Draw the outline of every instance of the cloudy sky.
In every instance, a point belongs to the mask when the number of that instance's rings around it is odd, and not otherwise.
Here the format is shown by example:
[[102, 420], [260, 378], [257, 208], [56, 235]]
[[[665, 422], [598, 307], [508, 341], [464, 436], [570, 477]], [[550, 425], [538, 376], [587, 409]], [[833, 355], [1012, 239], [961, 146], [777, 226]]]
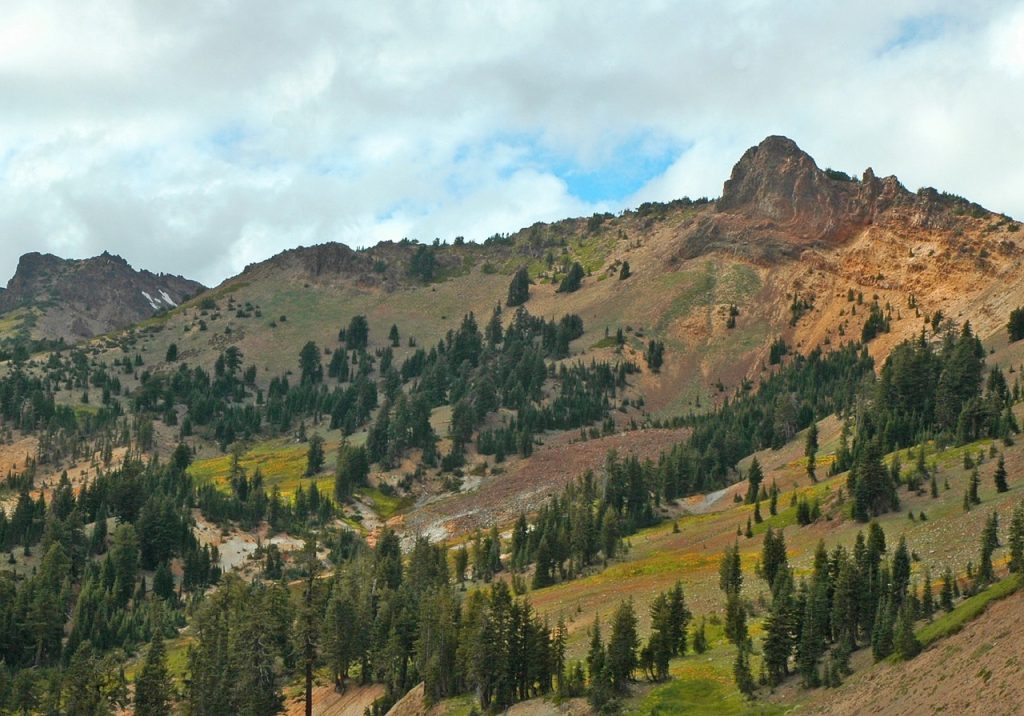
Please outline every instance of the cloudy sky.
[[790, 135], [823, 166], [898, 175], [911, 190], [928, 184], [969, 197], [995, 210], [1024, 218], [1024, 2], [835, 1], [467, 2], [271, 0], [3, 0], [0, 4], [0, 285], [13, 273], [19, 254], [33, 250], [80, 258], [110, 249], [138, 267], [187, 275], [211, 285], [285, 248], [334, 240], [358, 246], [386, 239], [482, 238], [529, 224], [683, 196], [716, 196], [741, 151], [770, 134]]

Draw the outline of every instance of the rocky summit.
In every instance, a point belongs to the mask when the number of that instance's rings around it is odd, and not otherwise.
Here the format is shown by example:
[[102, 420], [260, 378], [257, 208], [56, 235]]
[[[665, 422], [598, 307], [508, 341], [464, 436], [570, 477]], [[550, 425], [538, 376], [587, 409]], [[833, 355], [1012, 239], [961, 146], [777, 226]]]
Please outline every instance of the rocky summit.
[[71, 342], [126, 327], [176, 306], [203, 290], [203, 284], [178, 276], [133, 269], [124, 258], [105, 252], [99, 256], [80, 260], [63, 259], [53, 255], [34, 252], [22, 256], [14, 276], [0, 295], [0, 313], [16, 312], [21, 318], [21, 327], [29, 330], [32, 337], [53, 340], [62, 339]]

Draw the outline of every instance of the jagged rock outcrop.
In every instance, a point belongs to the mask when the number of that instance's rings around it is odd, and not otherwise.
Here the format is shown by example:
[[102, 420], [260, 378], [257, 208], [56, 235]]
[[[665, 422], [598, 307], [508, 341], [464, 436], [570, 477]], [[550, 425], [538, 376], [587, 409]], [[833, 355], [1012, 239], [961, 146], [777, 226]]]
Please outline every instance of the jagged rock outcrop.
[[342, 243], [332, 242], [286, 250], [264, 261], [246, 266], [241, 275], [249, 280], [265, 275], [290, 274], [293, 278], [314, 283], [327, 284], [341, 281], [364, 288], [374, 288], [390, 291], [422, 284], [423, 278], [409, 274], [415, 253], [425, 250], [431, 254], [436, 277], [461, 265], [461, 258], [448, 251], [437, 251], [427, 245], [404, 240], [399, 242], [383, 241], [367, 249], [355, 250]]
[[713, 212], [703, 217], [683, 241], [680, 257], [690, 258], [715, 250], [737, 253], [764, 263], [797, 257], [805, 250], [839, 245], [867, 227], [873, 225], [903, 229], [953, 229], [966, 218], [989, 214], [980, 206], [929, 188], [910, 193], [894, 176], [878, 178], [869, 167], [860, 179], [820, 169], [812, 158], [790, 139], [782, 136], [769, 136], [759, 144], [747, 150], [734, 167]]
[[176, 306], [204, 289], [202, 284], [179, 276], [136, 270], [123, 258], [105, 252], [99, 256], [80, 260], [63, 259], [53, 255], [33, 252], [22, 256], [14, 276], [0, 295], [0, 313], [32, 308], [35, 315], [34, 334], [38, 337], [73, 341], [125, 327]]

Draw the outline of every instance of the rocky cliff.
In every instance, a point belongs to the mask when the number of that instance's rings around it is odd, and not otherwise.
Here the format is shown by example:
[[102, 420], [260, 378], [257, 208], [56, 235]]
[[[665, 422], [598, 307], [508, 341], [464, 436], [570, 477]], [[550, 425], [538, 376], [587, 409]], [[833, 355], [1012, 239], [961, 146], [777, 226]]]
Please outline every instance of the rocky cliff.
[[174, 307], [205, 288], [199, 283], [182, 277], [134, 269], [123, 258], [104, 252], [101, 256], [80, 260], [67, 260], [52, 255], [33, 252], [22, 256], [14, 276], [0, 295], [0, 313], [19, 312], [32, 315], [32, 333], [34, 337], [73, 341], [125, 327]]

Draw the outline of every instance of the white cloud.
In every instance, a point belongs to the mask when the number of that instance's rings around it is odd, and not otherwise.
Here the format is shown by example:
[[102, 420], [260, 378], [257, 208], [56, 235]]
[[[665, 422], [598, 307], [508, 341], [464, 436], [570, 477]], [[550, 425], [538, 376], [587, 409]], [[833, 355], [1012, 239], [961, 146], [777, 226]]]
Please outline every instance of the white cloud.
[[[1024, 125], [1015, 120], [1024, 107], [1024, 4], [914, 0], [889, 4], [745, 1], [730, 3], [511, 2], [494, 4], [299, 0], [285, 5], [237, 0], [154, 3], [143, 0], [9, 0], [0, 11], [0, 254], [0, 281], [12, 274], [19, 254], [32, 249], [85, 257], [108, 248], [139, 266], [189, 275], [212, 284], [256, 261], [295, 245], [337, 239], [357, 246], [405, 236], [479, 239], [531, 223], [681, 196], [717, 195], [739, 153], [768, 134], [787, 133], [825, 165], [858, 172], [871, 164], [879, 174], [897, 173], [911, 188], [931, 183], [1011, 214], [1024, 215]], [[569, 174], [615, 171], [623, 150], [658, 152], [666, 146], [690, 147], [663, 173], [605, 203], [575, 196]]]

